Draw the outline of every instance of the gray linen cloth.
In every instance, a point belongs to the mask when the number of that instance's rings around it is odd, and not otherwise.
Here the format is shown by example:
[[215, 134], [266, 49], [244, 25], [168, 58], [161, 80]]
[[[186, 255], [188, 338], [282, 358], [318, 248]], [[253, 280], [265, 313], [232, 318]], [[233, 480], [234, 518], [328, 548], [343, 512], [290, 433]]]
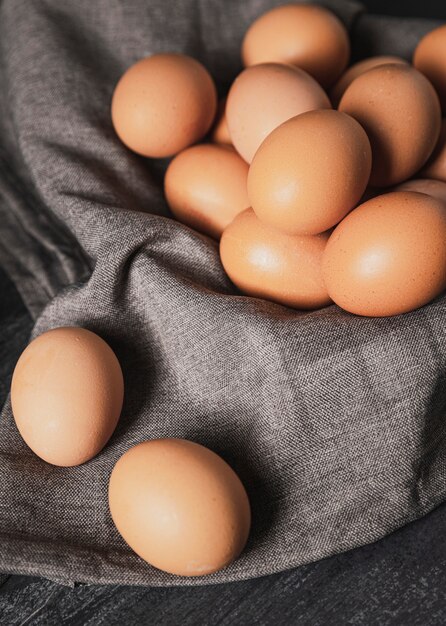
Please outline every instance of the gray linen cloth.
[[[446, 302], [444, 297], [414, 313], [390, 319], [355, 318], [333, 306], [313, 313], [304, 313], [238, 294], [222, 270], [216, 243], [171, 219], [163, 199], [162, 178], [165, 164], [134, 156], [116, 139], [108, 111], [113, 88], [122, 72], [140, 57], [162, 51], [181, 51], [199, 58], [215, 76], [221, 94], [240, 69], [239, 48], [244, 31], [255, 17], [278, 2], [267, 0], [76, 0], [4, 0], [0, 6], [0, 262], [14, 279], [36, 321], [34, 335], [59, 325], [80, 325], [99, 333], [115, 350], [123, 366], [126, 388], [125, 407], [117, 430], [103, 452], [83, 466], [68, 469], [50, 466], [35, 456], [18, 436], [7, 401], [0, 420], [0, 571], [41, 575], [65, 581], [162, 585], [231, 581], [273, 573], [371, 542], [431, 510], [446, 498]], [[153, 569], [130, 551], [113, 526], [107, 507], [107, 484], [113, 465], [128, 448], [142, 440], [161, 437], [184, 437], [211, 447], [234, 467], [247, 488], [253, 508], [252, 534], [246, 550], [232, 566], [207, 578], [181, 579]], [[323, 4], [332, 7], [351, 29], [355, 55], [395, 53], [409, 57], [419, 37], [435, 25], [431, 22], [368, 17], [357, 3], [332, 0]]]

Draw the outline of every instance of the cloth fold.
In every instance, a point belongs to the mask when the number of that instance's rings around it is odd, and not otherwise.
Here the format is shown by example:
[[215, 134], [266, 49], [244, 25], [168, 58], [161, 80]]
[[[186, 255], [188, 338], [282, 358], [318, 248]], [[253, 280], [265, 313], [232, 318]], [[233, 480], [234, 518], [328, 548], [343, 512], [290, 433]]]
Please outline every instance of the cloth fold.
[[[240, 69], [239, 48], [244, 31], [256, 16], [277, 3], [270, 0], [185, 0], [136, 0], [126, 3], [115, 0], [22, 3], [6, 0], [0, 5], [0, 135], [1, 139], [0, 204], [0, 262], [15, 281], [36, 320], [33, 336], [60, 325], [81, 325], [98, 333], [113, 347], [124, 369], [126, 394], [122, 418], [109, 444], [97, 458], [77, 468], [57, 468], [44, 463], [27, 448], [15, 428], [8, 400], [0, 421], [0, 571], [38, 574], [67, 581], [153, 585], [190, 585], [237, 580], [283, 570], [370, 542], [426, 513], [445, 499], [446, 441], [445, 423], [446, 299], [442, 297], [417, 312], [389, 319], [356, 318], [334, 307], [306, 314], [237, 293], [221, 268], [216, 243], [171, 219], [163, 197], [162, 178], [166, 163], [147, 160], [131, 153], [117, 140], [110, 121], [110, 98], [118, 77], [133, 61], [155, 52], [176, 50], [198, 57], [214, 75], [221, 95]], [[171, 576], [152, 568], [130, 551], [113, 526], [107, 507], [107, 483], [114, 463], [129, 447], [147, 438], [185, 437], [211, 447], [231, 464], [247, 488], [253, 508], [253, 529], [247, 549], [233, 565], [211, 577], [187, 579]], [[321, 3], [333, 9], [352, 31], [355, 57], [380, 53], [409, 55], [417, 39], [436, 23], [367, 16], [359, 4], [334, 0]]]

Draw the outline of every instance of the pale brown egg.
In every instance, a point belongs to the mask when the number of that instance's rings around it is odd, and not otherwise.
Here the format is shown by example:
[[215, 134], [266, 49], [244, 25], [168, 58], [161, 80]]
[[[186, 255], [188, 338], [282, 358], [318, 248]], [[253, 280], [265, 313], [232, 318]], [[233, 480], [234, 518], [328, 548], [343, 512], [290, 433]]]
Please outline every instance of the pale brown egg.
[[348, 34], [343, 24], [333, 13], [324, 8], [307, 4], [288, 4], [271, 9], [255, 20], [246, 33], [242, 45], [242, 58], [245, 66], [268, 62], [287, 63], [301, 68], [306, 71], [325, 87], [331, 86], [338, 78], [348, 64], [350, 53], [350, 46]]
[[167, 201], [172, 212], [178, 220], [199, 231], [218, 239], [225, 228], [237, 214], [249, 206], [247, 191], [248, 166], [232, 147], [212, 144], [200, 144], [187, 149], [179, 154], [171, 161], [165, 176], [165, 192]]
[[124, 388], [122, 372], [117, 358], [107, 343], [94, 333], [79, 327], [62, 327], [48, 331], [32, 341], [21, 355], [14, 371], [11, 389], [12, 410], [17, 427], [26, 444], [41, 458], [51, 464], [61, 466], [73, 466], [81, 464], [96, 456], [105, 445], [115, 429], [122, 409]]
[[446, 24], [433, 30], [425, 35], [418, 44], [414, 52], [413, 61], [414, 66], [427, 77], [434, 86], [439, 96], [443, 110], [446, 114]]
[[369, 184], [378, 187], [385, 187], [397, 184], [414, 175], [424, 164], [432, 152], [438, 139], [441, 123], [441, 113], [438, 98], [431, 84], [420, 72], [408, 65], [398, 64], [387, 64], [369, 70], [354, 80], [345, 92], [339, 105], [339, 110], [352, 116], [361, 124], [367, 133], [372, 147], [372, 170]]
[[440, 180], [430, 179], [411, 179], [395, 187], [392, 191], [410, 191], [424, 193], [440, 200], [446, 203], [446, 182]]
[[359, 201], [366, 188], [371, 168], [371, 152], [369, 140], [361, 126], [350, 116], [331, 110], [319, 110], [305, 113], [289, 120], [273, 131], [261, 145], [254, 158], [248, 174], [248, 195], [253, 209], [263, 222], [288, 234], [315, 234], [323, 232], [337, 224]]
[[264, 139], [279, 125], [290, 118], [310, 110], [332, 108], [328, 97], [321, 87], [309, 74], [297, 68], [281, 64], [269, 63], [247, 68], [237, 77], [229, 91], [226, 108], [226, 114], [229, 131], [234, 147], [249, 164], [252, 160], [253, 156]]
[[322, 279], [321, 268], [322, 256], [329, 234], [288, 236], [265, 225], [257, 218], [252, 209], [248, 209], [236, 217], [232, 223], [225, 229], [220, 244], [220, 255], [223, 267], [234, 284], [245, 294], [270, 300], [293, 308], [310, 310], [321, 308], [331, 303]]
[[442, 119], [442, 125], [439, 139], [433, 152], [425, 167], [421, 170], [420, 175], [427, 178], [431, 178], [446, 182], [446, 119]]
[[219, 102], [215, 121], [211, 136], [211, 139], [214, 143], [226, 145], [232, 145], [232, 141], [229, 132], [226, 115], [226, 98], [224, 98]]
[[412, 192], [394, 192], [379, 196], [359, 206], [344, 219], [333, 232], [324, 251], [322, 266], [324, 280], [329, 294], [335, 303], [347, 311], [358, 315], [377, 317], [396, 315], [408, 312], [423, 306], [439, 295], [446, 287], [446, 212], [444, 203], [428, 195]]
[[239, 478], [227, 463], [212, 451], [196, 443], [180, 439], [161, 439], [144, 442], [128, 450], [117, 462], [111, 474], [109, 486], [109, 500], [110, 512], [117, 529], [129, 546], [143, 559], [156, 568], [179, 576], [200, 576], [210, 574], [225, 567], [238, 557], [245, 545], [249, 534], [251, 517], [248, 496]]
[[349, 67], [342, 75], [330, 91], [330, 99], [334, 107], [337, 107], [344, 93], [350, 84], [360, 75], [373, 68], [391, 63], [402, 64], [407, 64], [407, 61], [399, 57], [393, 56], [383, 56], [369, 57], [358, 62]]
[[216, 90], [213, 80], [205, 68], [196, 60], [184, 55], [172, 54], [157, 54], [139, 61], [130, 67], [119, 80], [113, 95], [111, 110], [113, 124], [116, 132], [123, 143], [132, 150], [146, 157], [166, 157], [171, 156], [198, 141], [208, 132], [215, 117], [217, 102]]

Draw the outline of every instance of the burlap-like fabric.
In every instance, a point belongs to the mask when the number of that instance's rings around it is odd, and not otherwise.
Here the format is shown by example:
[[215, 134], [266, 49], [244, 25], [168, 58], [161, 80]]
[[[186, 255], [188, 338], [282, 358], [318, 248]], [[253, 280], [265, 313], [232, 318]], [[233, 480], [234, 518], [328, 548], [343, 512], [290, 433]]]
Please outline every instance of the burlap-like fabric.
[[[22, 1], [4, 0], [0, 8], [0, 261], [14, 279], [36, 320], [35, 335], [59, 325], [80, 325], [99, 333], [115, 349], [125, 372], [126, 398], [120, 425], [102, 454], [79, 468], [63, 469], [45, 464], [28, 449], [17, 433], [7, 401], [0, 422], [0, 570], [42, 575], [66, 581], [125, 583], [160, 585], [229, 581], [266, 574], [315, 560], [377, 539], [429, 511], [446, 498], [446, 438], [446, 301], [444, 297], [416, 312], [389, 320], [353, 317], [333, 306], [313, 313], [303, 313], [237, 294], [221, 268], [216, 243], [171, 219], [163, 199], [162, 177], [165, 164], [134, 156], [117, 140], [111, 125], [109, 107], [114, 84], [127, 66], [145, 55], [162, 51], [183, 51], [200, 59], [212, 72], [222, 93], [240, 68], [239, 51], [242, 35], [253, 18], [275, 3], [268, 0], [133, 0]], [[139, 441], [160, 437], [185, 437], [211, 447], [235, 468], [247, 488], [253, 508], [253, 528], [247, 549], [231, 567], [203, 580], [174, 578], [150, 567], [130, 551], [113, 526], [107, 507], [107, 484], [112, 467], [121, 454]], [[355, 54], [395, 53], [409, 56], [419, 37], [435, 25], [431, 22], [368, 17], [356, 3], [328, 2], [351, 29]]]

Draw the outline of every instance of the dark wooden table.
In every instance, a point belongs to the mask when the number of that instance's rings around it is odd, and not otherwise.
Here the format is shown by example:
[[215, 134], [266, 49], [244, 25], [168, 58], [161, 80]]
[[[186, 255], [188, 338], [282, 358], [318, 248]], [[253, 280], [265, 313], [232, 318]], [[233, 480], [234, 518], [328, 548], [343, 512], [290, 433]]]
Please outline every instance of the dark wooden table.
[[[160, 589], [117, 586], [77, 586], [72, 589], [41, 578], [0, 575], [0, 626], [81, 624], [99, 626], [152, 624], [157, 625], [274, 625], [278, 626], [295, 624], [316, 626], [401, 624], [405, 626], [446, 625], [446, 504], [423, 519], [408, 526], [377, 543], [291, 571], [247, 582], [187, 589], [179, 588]], [[0, 269], [0, 404], [8, 392], [11, 373], [18, 356], [26, 344], [32, 322], [15, 288]], [[371, 11], [399, 15], [446, 18], [446, 1], [398, 1], [370, 0], [364, 2]]]

